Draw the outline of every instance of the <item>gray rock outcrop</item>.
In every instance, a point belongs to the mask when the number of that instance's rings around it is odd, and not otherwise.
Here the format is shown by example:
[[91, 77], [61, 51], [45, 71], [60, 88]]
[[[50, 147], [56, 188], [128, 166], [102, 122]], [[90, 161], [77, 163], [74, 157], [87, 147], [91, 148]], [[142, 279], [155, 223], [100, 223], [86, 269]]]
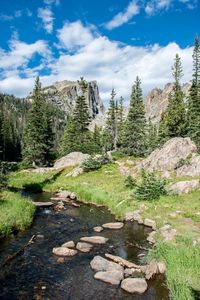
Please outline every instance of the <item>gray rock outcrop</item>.
[[177, 169], [176, 172], [176, 176], [178, 177], [189, 176], [193, 177], [198, 176], [200, 176], [200, 156], [193, 156], [189, 161], [187, 164], [185, 164]]
[[149, 171], [162, 171], [160, 172], [172, 171], [176, 169], [178, 167], [180, 160], [184, 160], [188, 158], [189, 155], [191, 155], [197, 151], [196, 145], [193, 143], [189, 137], [185, 138], [177, 137], [175, 137], [166, 142], [161, 149], [157, 149], [153, 151], [150, 155], [139, 164], [139, 169], [143, 168]]
[[194, 179], [194, 180], [181, 181], [174, 183], [169, 186], [169, 191], [172, 193], [179, 194], [177, 195], [186, 194], [195, 190], [199, 188], [199, 181], [198, 179]]
[[83, 154], [82, 152], [72, 152], [67, 155], [57, 160], [56, 161], [54, 164], [54, 168], [60, 169], [58, 168], [64, 168], [68, 167], [82, 164], [83, 162], [84, 161], [90, 157], [91, 156], [87, 154]]

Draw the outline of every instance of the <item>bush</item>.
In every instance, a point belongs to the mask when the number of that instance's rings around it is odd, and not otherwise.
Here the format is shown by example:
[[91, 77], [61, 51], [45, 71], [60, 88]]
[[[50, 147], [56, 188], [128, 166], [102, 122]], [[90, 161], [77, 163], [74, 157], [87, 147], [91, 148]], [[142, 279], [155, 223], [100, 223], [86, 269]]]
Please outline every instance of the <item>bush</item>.
[[110, 159], [105, 155], [101, 155], [103, 156], [99, 156], [91, 157], [84, 161], [81, 166], [82, 166], [82, 167], [85, 173], [86, 172], [97, 170], [99, 169], [104, 165], [110, 162]]
[[136, 182], [135, 178], [134, 178], [130, 175], [128, 175], [124, 182], [125, 186], [132, 189], [136, 187]]
[[142, 180], [141, 184], [137, 185], [134, 193], [136, 198], [139, 200], [157, 200], [161, 197], [159, 196], [165, 195], [167, 194], [166, 187], [166, 180], [162, 179], [158, 177], [153, 173], [142, 170], [141, 176], [142, 174]]

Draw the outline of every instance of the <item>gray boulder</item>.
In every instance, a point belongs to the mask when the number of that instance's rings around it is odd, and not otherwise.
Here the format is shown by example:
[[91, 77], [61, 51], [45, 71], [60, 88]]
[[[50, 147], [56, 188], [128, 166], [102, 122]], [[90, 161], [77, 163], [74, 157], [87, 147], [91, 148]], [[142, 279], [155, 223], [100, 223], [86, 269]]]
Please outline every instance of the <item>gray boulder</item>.
[[179, 194], [177, 195], [186, 194], [195, 190], [199, 188], [199, 181], [197, 178], [196, 180], [182, 181], [177, 182], [173, 184], [169, 185], [169, 191], [172, 193]]
[[120, 265], [114, 262], [112, 262], [100, 256], [95, 256], [91, 262], [90, 265], [93, 270], [98, 271], [118, 271], [123, 272], [123, 267]]
[[81, 237], [81, 239], [79, 240], [86, 242], [94, 244], [105, 244], [108, 240], [109, 239], [101, 236], [92, 236], [90, 237]]
[[143, 168], [148, 170], [149, 171], [162, 171], [160, 172], [172, 171], [176, 169], [177, 168], [180, 161], [185, 159], [190, 155], [198, 151], [195, 145], [191, 140], [189, 137], [185, 138], [177, 137], [175, 137], [166, 142], [161, 149], [157, 149], [153, 151], [150, 155], [139, 164], [139, 169]]
[[90, 244], [85, 242], [78, 242], [76, 246], [76, 250], [77, 249], [80, 251], [85, 253], [90, 252], [90, 251], [93, 247], [94, 246]]
[[114, 222], [112, 223], [106, 223], [102, 225], [103, 228], [110, 229], [121, 229], [124, 225], [124, 223], [122, 222]]
[[55, 249], [54, 247], [52, 251], [53, 253], [54, 254], [60, 256], [73, 256], [77, 254], [77, 250], [66, 248], [68, 247], [55, 247]]
[[119, 285], [121, 281], [124, 277], [123, 276], [123, 271], [115, 270], [111, 270], [113, 271], [103, 271], [97, 272], [94, 276], [94, 278], [100, 280], [104, 282], [109, 283], [113, 285]]
[[143, 294], [147, 289], [148, 288], [146, 280], [142, 278], [127, 278], [123, 280], [121, 284], [121, 288], [126, 291], [133, 294], [134, 293]]
[[68, 167], [82, 164], [84, 161], [90, 157], [91, 156], [87, 154], [83, 154], [82, 152], [73, 152], [57, 160], [56, 161], [54, 164], [54, 168], [60, 169], [58, 168], [64, 168]]
[[185, 164], [176, 170], [176, 176], [178, 177], [189, 176], [193, 177], [198, 176], [200, 176], [200, 156], [193, 156], [189, 162], [190, 163]]

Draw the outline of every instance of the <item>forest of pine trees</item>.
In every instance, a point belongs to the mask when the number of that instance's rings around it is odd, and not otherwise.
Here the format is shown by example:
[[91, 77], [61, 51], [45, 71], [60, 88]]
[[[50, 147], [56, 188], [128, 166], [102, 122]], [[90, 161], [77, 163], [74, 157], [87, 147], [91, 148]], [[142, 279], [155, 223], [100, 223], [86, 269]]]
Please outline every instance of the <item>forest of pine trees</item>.
[[189, 136], [196, 144], [200, 152], [200, 49], [198, 36], [196, 36], [193, 54], [193, 72], [189, 96], [186, 100], [182, 90], [180, 81], [183, 74], [181, 59], [177, 53], [172, 67], [173, 88], [168, 100], [168, 106], [165, 112], [163, 113], [159, 124], [153, 124], [146, 119], [141, 84], [141, 79], [137, 76], [133, 84], [132, 89], [128, 114], [125, 116], [124, 100], [121, 96], [119, 99], [113, 88], [111, 93], [106, 121], [104, 128], [99, 128], [96, 124], [92, 133], [89, 129], [91, 118], [85, 95], [88, 84], [82, 77], [79, 83], [83, 93], [77, 97], [75, 106], [72, 116], [67, 116], [64, 127], [60, 121], [62, 113], [51, 104], [46, 101], [39, 78], [36, 79], [31, 102], [26, 100], [17, 99], [13, 96], [0, 94], [0, 160], [11, 161], [23, 161], [24, 166], [51, 166], [55, 158], [63, 156], [73, 151], [79, 151], [90, 154], [103, 153], [110, 151], [118, 151], [125, 155], [131, 155], [135, 157], [139, 157], [147, 155], [153, 151], [156, 147], [160, 147], [169, 139], [176, 136], [181, 137]]

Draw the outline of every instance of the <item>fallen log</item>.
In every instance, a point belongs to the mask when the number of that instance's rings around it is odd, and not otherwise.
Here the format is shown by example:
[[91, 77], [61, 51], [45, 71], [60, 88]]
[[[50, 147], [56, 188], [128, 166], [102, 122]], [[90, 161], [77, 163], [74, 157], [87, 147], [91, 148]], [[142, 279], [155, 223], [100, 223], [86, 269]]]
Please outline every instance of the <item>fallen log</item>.
[[33, 235], [31, 238], [23, 247], [13, 254], [8, 256], [6, 260], [0, 267], [0, 269], [1, 269], [15, 258], [24, 252], [25, 249], [30, 245], [31, 245], [36, 237], [36, 235]]

